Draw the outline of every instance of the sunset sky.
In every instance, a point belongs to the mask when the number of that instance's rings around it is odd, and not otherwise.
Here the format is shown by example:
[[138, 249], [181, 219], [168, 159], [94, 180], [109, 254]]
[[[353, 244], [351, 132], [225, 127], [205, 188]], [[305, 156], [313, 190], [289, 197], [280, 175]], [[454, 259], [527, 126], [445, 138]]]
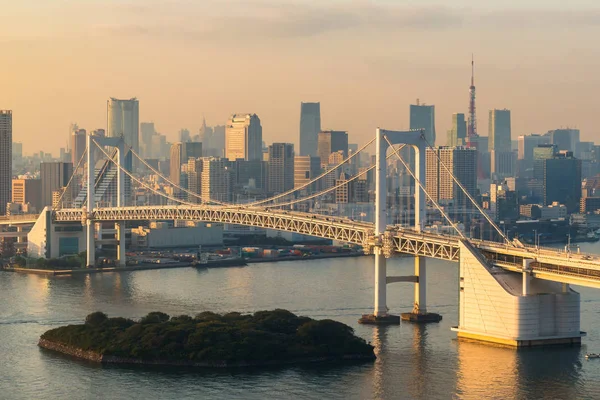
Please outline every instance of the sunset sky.
[[408, 128], [408, 106], [417, 99], [436, 106], [437, 144], [444, 144], [453, 112], [467, 112], [471, 53], [475, 53], [479, 133], [487, 136], [487, 111], [492, 108], [511, 108], [513, 140], [519, 135], [568, 126], [581, 128], [583, 140], [600, 141], [600, 130], [597, 126], [600, 99], [600, 7], [595, 0], [553, 0], [439, 0], [321, 1], [254, 0], [2, 0], [1, 14], [0, 109], [13, 109], [13, 140], [23, 142], [26, 155], [41, 150], [57, 153], [59, 148], [66, 146], [69, 123], [74, 122], [87, 129], [105, 128], [107, 97], [140, 99], [140, 121], [154, 121], [158, 131], [174, 140], [180, 127], [196, 131], [205, 115], [208, 124], [223, 124], [232, 112], [256, 112], [262, 120], [264, 141], [298, 141], [300, 101], [321, 101], [322, 127], [349, 131], [351, 142], [363, 143], [373, 135], [376, 126], [392, 129]]

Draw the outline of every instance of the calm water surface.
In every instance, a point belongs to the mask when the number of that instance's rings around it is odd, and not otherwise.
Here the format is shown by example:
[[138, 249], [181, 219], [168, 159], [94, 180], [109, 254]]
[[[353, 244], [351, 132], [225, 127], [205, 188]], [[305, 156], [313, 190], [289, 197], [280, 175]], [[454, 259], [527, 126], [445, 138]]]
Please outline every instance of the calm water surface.
[[[406, 324], [384, 328], [358, 325], [357, 317], [371, 310], [373, 299], [373, 262], [371, 258], [363, 258], [256, 264], [248, 267], [204, 270], [188, 269], [144, 271], [76, 277], [45, 277], [0, 273], [0, 399], [226, 399], [230, 398], [351, 399], [600, 399], [600, 361], [586, 361], [583, 357], [586, 352], [600, 352], [600, 290], [578, 288], [582, 297], [582, 329], [588, 333], [581, 348], [568, 348], [518, 351], [478, 344], [457, 342], [449, 327], [457, 324], [458, 264], [429, 260], [428, 298], [430, 310], [443, 314], [441, 323], [422, 326]], [[160, 310], [172, 315], [197, 313], [204, 310], [223, 312], [235, 310], [250, 312], [278, 307], [315, 318], [332, 318], [354, 327], [357, 334], [375, 345], [378, 358], [374, 363], [346, 366], [304, 367], [225, 371], [103, 366], [72, 360], [36, 347], [39, 336], [48, 329], [70, 323], [81, 323], [88, 313], [101, 309], [111, 316], [140, 317], [151, 311]], [[394, 313], [410, 311], [412, 302], [412, 285], [399, 283], [388, 286], [388, 305]], [[389, 274], [409, 274], [412, 269], [412, 260], [399, 258], [388, 261]], [[600, 253], [600, 244], [582, 245], [584, 251]]]

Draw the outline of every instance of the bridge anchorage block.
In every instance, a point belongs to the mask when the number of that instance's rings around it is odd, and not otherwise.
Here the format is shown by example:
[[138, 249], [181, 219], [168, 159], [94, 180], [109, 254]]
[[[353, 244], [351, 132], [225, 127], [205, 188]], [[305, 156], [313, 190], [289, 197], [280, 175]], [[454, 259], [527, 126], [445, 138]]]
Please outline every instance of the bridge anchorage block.
[[392, 315], [387, 315], [377, 316], [373, 314], [363, 314], [361, 318], [358, 321], [359, 324], [370, 325], [400, 325], [400, 316]]

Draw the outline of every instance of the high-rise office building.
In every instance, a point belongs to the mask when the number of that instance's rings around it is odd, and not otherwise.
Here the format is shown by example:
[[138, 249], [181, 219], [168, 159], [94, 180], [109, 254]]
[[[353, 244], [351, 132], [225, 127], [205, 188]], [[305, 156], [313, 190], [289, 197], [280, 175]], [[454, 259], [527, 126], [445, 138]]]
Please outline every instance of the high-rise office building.
[[188, 191], [197, 195], [196, 197], [188, 192], [188, 202], [195, 203], [201, 203], [200, 199], [202, 184], [202, 171], [203, 163], [202, 158], [189, 158], [187, 164], [187, 179]]
[[549, 144], [551, 138], [548, 136], [536, 134], [529, 135], [522, 135], [518, 137], [518, 160], [533, 160], [533, 149], [539, 145], [544, 144]]
[[466, 145], [467, 128], [467, 124], [465, 119], [465, 115], [461, 113], [455, 113], [452, 117], [452, 128], [447, 133], [447, 145], [451, 147], [461, 146]]
[[346, 131], [337, 131], [330, 130], [319, 132], [318, 137], [317, 155], [321, 161], [321, 165], [328, 165], [330, 155], [339, 151], [342, 152], [344, 159], [348, 157], [348, 135]]
[[568, 213], [576, 212], [579, 208], [582, 191], [581, 184], [581, 160], [574, 158], [572, 152], [568, 151], [561, 151], [552, 157], [544, 160], [543, 175], [543, 200], [545, 205], [549, 205], [555, 202], [566, 205]]
[[282, 193], [294, 189], [294, 148], [293, 144], [287, 143], [273, 143], [269, 148], [269, 159], [268, 164], [269, 168], [268, 177], [268, 191], [271, 193]]
[[541, 144], [533, 149], [533, 178], [541, 181], [544, 177], [544, 168], [545, 160], [554, 158], [557, 151], [556, 145], [552, 144]]
[[35, 212], [41, 212], [41, 201], [42, 197], [41, 192], [41, 179], [12, 179], [12, 203], [23, 205], [30, 204], [35, 210]]
[[[320, 164], [321, 164], [319, 157], [307, 156], [295, 156], [294, 165], [294, 187], [298, 188], [306, 184], [315, 178], [320, 174], [321, 168]], [[305, 189], [307, 193], [317, 189], [316, 183]]]
[[268, 162], [259, 160], [249, 161], [239, 159], [234, 161], [230, 161], [231, 167], [230, 177], [233, 181], [234, 190], [243, 191], [244, 188], [257, 189], [266, 191], [268, 184], [267, 180], [269, 167]]
[[208, 157], [202, 157], [202, 164], [201, 197], [203, 201], [207, 201], [214, 200], [224, 202], [228, 202], [230, 197], [230, 177], [228, 169], [228, 161], [222, 158]]
[[[135, 98], [124, 100], [110, 98], [107, 102], [107, 121], [108, 127], [107, 137], [123, 137], [126, 144], [132, 148], [135, 153], [139, 155], [139, 101]], [[125, 158], [126, 168], [131, 171], [134, 167], [133, 156], [129, 151]]]
[[190, 132], [188, 129], [181, 129], [178, 134], [180, 143], [181, 142], [189, 142], [191, 141], [191, 137]]
[[203, 120], [203, 124], [199, 131], [198, 137], [197, 141], [202, 142], [203, 146], [203, 152], [204, 156], [221, 157], [225, 157], [225, 126], [223, 125], [211, 127], [207, 126], [204, 118]]
[[77, 129], [71, 133], [71, 161], [75, 167], [83, 155], [86, 149], [87, 144], [86, 141], [86, 136], [87, 134], [85, 129]]
[[317, 156], [318, 140], [318, 135], [321, 129], [320, 103], [301, 103], [300, 128], [299, 142], [300, 144], [300, 156]]
[[142, 157], [147, 158], [153, 158], [152, 139], [155, 134], [155, 127], [153, 122], [142, 122], [140, 125], [140, 141], [139, 145], [141, 154]]
[[[443, 203], [453, 203], [454, 207], [461, 207], [470, 208], [474, 207], [468, 198], [454, 181], [451, 176], [446, 170], [445, 165], [469, 193], [471, 196], [475, 196], [477, 188], [477, 150], [473, 148], [461, 147], [452, 147], [442, 146], [432, 149], [427, 148], [426, 155], [426, 187], [428, 192], [435, 201]], [[442, 163], [439, 162], [438, 157], [441, 159]]]
[[490, 153], [490, 172], [492, 177], [499, 180], [502, 180], [507, 177], [511, 177], [515, 175], [516, 157], [516, 153], [511, 151], [512, 152], [503, 152], [492, 150]]
[[225, 154], [228, 159], [232, 161], [237, 159], [252, 160], [262, 160], [262, 127], [259, 117], [255, 114], [234, 114], [227, 122], [226, 126], [225, 141]]
[[565, 129], [557, 129], [549, 131], [544, 135], [550, 137], [550, 143], [556, 145], [557, 151], [571, 151], [575, 154], [578, 144], [580, 141], [580, 133], [579, 129], [572, 129], [569, 128]]
[[67, 185], [73, 173], [73, 163], [57, 162], [42, 162], [40, 165], [41, 193], [41, 208], [45, 206], [52, 206], [53, 192], [58, 191]]
[[418, 100], [416, 105], [410, 105], [410, 130], [416, 129], [423, 130], [427, 141], [431, 146], [435, 146], [436, 137], [435, 122], [435, 105], [428, 105], [420, 104]]
[[183, 143], [180, 142], [172, 144], [170, 152], [170, 179], [175, 185], [181, 186], [182, 181], [181, 180], [182, 166], [187, 164], [190, 158], [198, 158], [202, 157], [202, 143], [198, 142], [187, 142]]
[[501, 110], [499, 109], [489, 110], [488, 148], [490, 153], [494, 150], [497, 152], [511, 152], [511, 115], [510, 110], [505, 109]]
[[12, 110], [0, 110], [0, 215], [5, 215], [7, 203], [11, 201], [12, 171]]

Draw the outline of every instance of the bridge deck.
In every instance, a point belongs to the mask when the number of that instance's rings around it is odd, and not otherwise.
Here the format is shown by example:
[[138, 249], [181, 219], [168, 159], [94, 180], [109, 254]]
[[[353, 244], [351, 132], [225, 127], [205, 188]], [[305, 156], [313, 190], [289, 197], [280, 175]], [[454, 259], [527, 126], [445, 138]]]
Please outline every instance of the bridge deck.
[[[369, 249], [377, 242], [381, 241], [386, 254], [399, 253], [458, 262], [460, 253], [459, 247], [460, 237], [416, 231], [390, 226], [382, 239], [374, 237], [374, 224], [344, 218], [318, 215], [296, 212], [239, 206], [200, 206], [195, 207], [185, 206], [153, 206], [141, 207], [97, 208], [89, 215], [84, 215], [83, 209], [65, 209], [53, 211], [53, 219], [57, 222], [83, 222], [89, 217], [96, 221], [178, 220], [184, 220], [236, 224], [292, 232], [356, 244]], [[575, 278], [580, 285], [600, 287], [600, 257], [593, 255], [573, 253], [549, 249], [540, 249], [530, 246], [517, 247], [495, 242], [476, 240], [470, 240], [471, 244], [482, 252], [484, 256], [499, 267], [515, 271], [521, 271], [524, 259], [536, 260], [530, 264], [533, 274], [542, 278], [572, 283]]]

